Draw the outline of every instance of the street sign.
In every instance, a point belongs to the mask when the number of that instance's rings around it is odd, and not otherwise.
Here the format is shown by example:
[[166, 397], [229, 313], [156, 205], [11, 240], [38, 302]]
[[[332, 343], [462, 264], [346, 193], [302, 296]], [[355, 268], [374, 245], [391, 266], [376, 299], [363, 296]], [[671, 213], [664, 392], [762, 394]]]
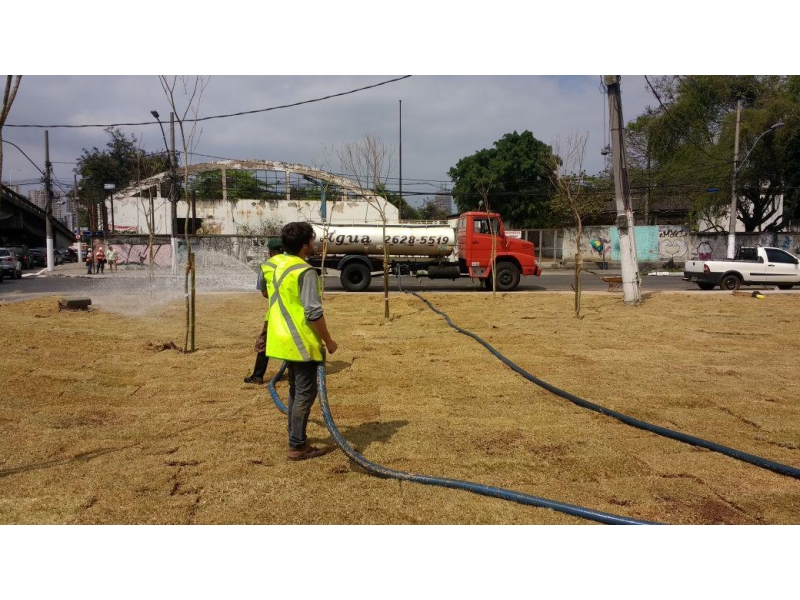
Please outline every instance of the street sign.
[[113, 183], [108, 183], [104, 184], [104, 189], [107, 190], [112, 190], [116, 189], [116, 185]]

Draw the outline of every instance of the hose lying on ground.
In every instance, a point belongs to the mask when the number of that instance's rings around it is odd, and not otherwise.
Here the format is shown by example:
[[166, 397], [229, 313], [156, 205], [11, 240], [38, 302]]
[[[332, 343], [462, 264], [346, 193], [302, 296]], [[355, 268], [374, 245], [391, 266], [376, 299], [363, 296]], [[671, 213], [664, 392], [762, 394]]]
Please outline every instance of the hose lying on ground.
[[[344, 438], [333, 421], [327, 397], [325, 366], [324, 362], [318, 366], [318, 389], [324, 422], [332, 438], [345, 455], [366, 471], [380, 477], [391, 478], [423, 484], [440, 486], [455, 489], [459, 489], [486, 496], [493, 497], [542, 508], [547, 508], [581, 518], [607, 524], [657, 524], [649, 522], [597, 511], [575, 505], [563, 503], [517, 492], [470, 482], [409, 473], [395, 470], [373, 463], [354, 450]], [[276, 374], [269, 380], [268, 389], [273, 401], [279, 410], [285, 414], [288, 410], [281, 400], [274, 385], [282, 376], [287, 366], [284, 361]]]
[[767, 459], [663, 427], [646, 422], [606, 408], [583, 399], [560, 389], [532, 375], [511, 361], [478, 336], [454, 324], [447, 314], [436, 308], [425, 298], [415, 292], [409, 292], [424, 302], [432, 310], [443, 317], [452, 328], [465, 335], [474, 339], [513, 370], [535, 384], [577, 405], [616, 419], [628, 425], [695, 446], [702, 447], [780, 474], [800, 479], [800, 469], [772, 461]]

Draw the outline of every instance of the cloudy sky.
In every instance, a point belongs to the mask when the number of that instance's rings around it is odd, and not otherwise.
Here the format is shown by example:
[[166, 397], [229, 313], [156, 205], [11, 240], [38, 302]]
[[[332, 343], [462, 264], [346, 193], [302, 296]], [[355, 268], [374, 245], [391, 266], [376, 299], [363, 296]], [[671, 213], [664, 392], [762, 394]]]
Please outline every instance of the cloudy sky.
[[[600, 150], [609, 139], [606, 96], [600, 86], [600, 76], [412, 76], [401, 80], [402, 75], [350, 76], [224, 76], [211, 76], [201, 98], [200, 118], [273, 108], [322, 98], [380, 84], [375, 87], [324, 100], [252, 114], [204, 120], [193, 163], [221, 158], [278, 160], [340, 170], [334, 150], [371, 132], [395, 150], [393, 187], [397, 188], [399, 176], [400, 108], [402, 100], [402, 160], [404, 192], [419, 199], [450, 183], [447, 172], [458, 160], [492, 144], [508, 132], [530, 130], [537, 139], [549, 144], [576, 132], [589, 134], [586, 162], [587, 172], [596, 173], [604, 167]], [[74, 164], [84, 148], [104, 148], [109, 138], [103, 127], [55, 127], [59, 125], [119, 125], [120, 130], [137, 138], [146, 151], [161, 151], [164, 146], [161, 130], [149, 112], [157, 109], [163, 121], [169, 121], [169, 106], [157, 76], [24, 76], [4, 130], [4, 139], [17, 145], [41, 168], [44, 161], [44, 132], [49, 131], [50, 156], [56, 178], [66, 187], [72, 185]], [[624, 118], [632, 119], [656, 99], [647, 91], [644, 76], [623, 76], [622, 84]], [[40, 174], [17, 148], [4, 144], [3, 182], [19, 183], [36, 181]], [[52, 127], [22, 127], [18, 125], [46, 125]]]
[[[80, 1], [50, 7], [42, 20], [37, 3], [14, 3], [3, 10], [8, 23], [36, 22], [36, 36], [26, 27], [13, 27], [3, 33], [6, 67], [25, 76], [3, 130], [3, 183], [36, 182], [44, 160], [44, 128], [19, 125], [47, 125], [55, 177], [65, 188], [72, 185], [74, 164], [84, 148], [104, 148], [109, 139], [102, 126], [118, 124], [125, 135], [135, 135], [147, 152], [163, 150], [161, 131], [149, 112], [156, 109], [166, 121], [170, 111], [156, 73], [213, 73], [201, 98], [200, 118], [250, 111], [257, 113], [203, 121], [193, 163], [222, 158], [284, 160], [339, 171], [334, 150], [371, 132], [395, 150], [394, 188], [399, 176], [400, 104], [402, 100], [402, 171], [404, 196], [415, 203], [451, 183], [446, 173], [458, 160], [492, 144], [508, 132], [528, 130], [549, 146], [573, 134], [589, 134], [584, 168], [593, 174], [605, 166], [600, 151], [609, 140], [607, 104], [598, 72], [622, 73], [622, 113], [627, 123], [657, 101], [647, 89], [643, 74], [761, 72], [779, 72], [793, 53], [782, 49], [793, 36], [771, 36], [768, 61], [756, 52], [765, 45], [752, 45], [737, 54], [733, 66], [724, 62], [734, 16], [680, 0], [643, 26], [634, 4], [573, 1], [561, 7], [538, 7], [532, 15], [518, 2], [496, 0], [488, 7], [452, 11], [445, 6], [408, 0], [402, 10], [364, 0], [260, 6], [240, 10], [185, 11], [182, 4], [139, 0], [135, 10], [116, 5], [99, 15], [91, 2]], [[760, 6], [765, 14], [780, 4], [765, 0]], [[786, 21], [770, 21], [773, 33]], [[293, 107], [263, 110], [298, 103]]]

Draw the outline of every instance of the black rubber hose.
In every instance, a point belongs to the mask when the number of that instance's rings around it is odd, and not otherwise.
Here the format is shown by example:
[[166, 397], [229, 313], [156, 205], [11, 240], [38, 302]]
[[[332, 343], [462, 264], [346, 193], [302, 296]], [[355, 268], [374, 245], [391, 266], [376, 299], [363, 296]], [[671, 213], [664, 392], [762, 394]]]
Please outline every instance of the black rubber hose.
[[659, 435], [726, 455], [735, 459], [787, 476], [800, 479], [800, 469], [772, 461], [768, 459], [744, 452], [709, 441], [640, 420], [590, 402], [558, 388], [532, 375], [511, 361], [478, 336], [454, 324], [448, 315], [435, 307], [426, 299], [415, 292], [406, 292], [412, 294], [428, 305], [431, 310], [445, 318], [448, 324], [459, 332], [474, 339], [513, 370], [537, 385], [577, 405], [607, 416], [612, 417], [628, 425], [654, 433]]
[[[332, 417], [327, 397], [325, 367], [323, 361], [318, 368], [318, 388], [323, 419], [330, 434], [342, 452], [367, 472], [380, 477], [391, 478], [423, 484], [465, 490], [476, 494], [493, 497], [542, 508], [547, 508], [581, 518], [607, 524], [639, 525], [658, 524], [593, 510], [575, 505], [563, 503], [517, 492], [470, 482], [409, 473], [395, 470], [373, 463], [353, 449], [339, 431]], [[281, 401], [274, 384], [282, 377], [286, 367], [285, 361], [268, 383], [269, 392], [277, 408], [286, 415], [288, 409]]]

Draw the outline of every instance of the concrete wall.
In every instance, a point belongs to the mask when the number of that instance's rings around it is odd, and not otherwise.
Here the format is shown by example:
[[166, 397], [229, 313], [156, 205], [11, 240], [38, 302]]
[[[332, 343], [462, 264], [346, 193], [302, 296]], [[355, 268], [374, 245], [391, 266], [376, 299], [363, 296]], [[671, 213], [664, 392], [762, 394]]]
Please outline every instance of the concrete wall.
[[[216, 200], [197, 200], [195, 210], [197, 219], [202, 221], [202, 232], [209, 234], [235, 235], [248, 231], [260, 231], [268, 224], [275, 224], [279, 227], [286, 223], [294, 221], [320, 221], [321, 201], [285, 200], [240, 200], [236, 201]], [[148, 233], [149, 201], [138, 198], [114, 198], [114, 227], [135, 228], [138, 233]], [[349, 223], [373, 223], [382, 221], [378, 210], [365, 201], [351, 201], [327, 202], [327, 215], [330, 222], [342, 224]], [[170, 234], [170, 204], [163, 197], [156, 197], [153, 202], [155, 221], [155, 234]], [[188, 203], [180, 200], [177, 204], [177, 216], [179, 220], [187, 218]], [[398, 219], [397, 208], [388, 204], [385, 209], [388, 221], [396, 223]]]
[[[675, 225], [663, 225], [661, 226], [637, 226], [634, 233], [638, 262], [655, 265], [667, 263], [671, 260], [678, 265], [688, 260], [699, 259], [724, 259], [727, 251], [727, 233], [693, 233], [683, 227]], [[600, 263], [605, 259], [606, 263], [614, 264], [620, 262], [619, 232], [615, 226], [585, 228], [580, 240], [576, 240], [576, 230], [563, 230], [562, 254], [564, 263], [573, 263], [578, 243], [584, 260]], [[800, 257], [800, 233], [736, 233], [736, 247], [757, 245], [779, 247]]]

